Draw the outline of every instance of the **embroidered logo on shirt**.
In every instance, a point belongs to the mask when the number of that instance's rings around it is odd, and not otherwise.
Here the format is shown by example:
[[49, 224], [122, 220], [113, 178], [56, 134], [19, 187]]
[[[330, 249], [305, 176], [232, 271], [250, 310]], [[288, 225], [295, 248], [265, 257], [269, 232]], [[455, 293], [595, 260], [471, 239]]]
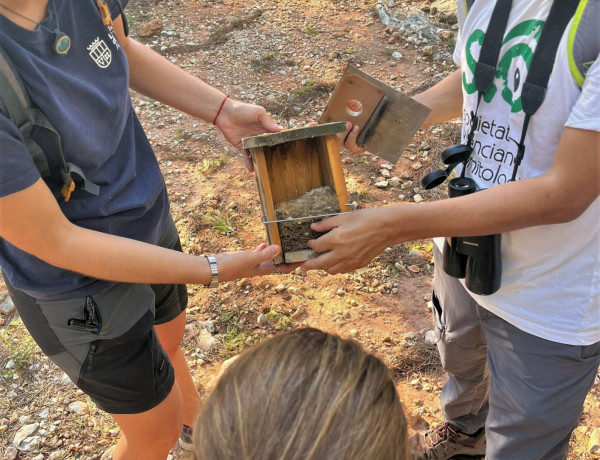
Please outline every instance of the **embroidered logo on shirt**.
[[112, 59], [112, 55], [111, 51], [107, 45], [105, 41], [97, 37], [87, 48], [90, 56], [94, 61], [100, 68], [107, 68], [110, 64]]

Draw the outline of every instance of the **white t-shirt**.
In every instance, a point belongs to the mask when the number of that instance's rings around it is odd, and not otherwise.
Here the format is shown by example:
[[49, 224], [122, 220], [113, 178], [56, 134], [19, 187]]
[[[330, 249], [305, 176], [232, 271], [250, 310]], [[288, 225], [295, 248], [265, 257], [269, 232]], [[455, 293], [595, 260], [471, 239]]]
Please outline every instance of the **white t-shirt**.
[[[490, 296], [471, 295], [482, 306], [524, 331], [551, 341], [576, 345], [587, 345], [600, 341], [600, 197], [576, 220], [563, 224], [537, 226], [502, 234], [502, 287]], [[487, 92], [479, 108], [480, 124], [474, 138], [474, 151], [466, 175], [473, 178], [482, 190], [510, 180], [524, 119], [519, 95], [527, 74], [527, 69], [552, 2], [548, 0], [514, 0], [500, 53], [498, 66], [500, 77], [495, 79], [494, 88]], [[571, 74], [567, 56], [567, 42], [569, 25], [562, 38], [544, 102], [531, 119], [525, 141], [525, 157], [518, 170], [517, 180], [541, 176], [552, 164], [558, 142], [565, 126], [600, 131], [600, 59], [588, 70], [583, 88], [579, 88]], [[471, 110], [475, 110], [478, 96], [473, 83], [473, 71], [495, 2], [476, 1], [465, 18], [459, 13], [460, 30], [454, 57], [463, 72], [464, 121], [468, 121]], [[463, 122], [462, 142], [466, 142], [470, 124]], [[435, 239], [440, 249], [444, 239]], [[577, 152], [572, 152], [573, 161], [577, 161]], [[600, 162], [600, 145], [597, 156]]]

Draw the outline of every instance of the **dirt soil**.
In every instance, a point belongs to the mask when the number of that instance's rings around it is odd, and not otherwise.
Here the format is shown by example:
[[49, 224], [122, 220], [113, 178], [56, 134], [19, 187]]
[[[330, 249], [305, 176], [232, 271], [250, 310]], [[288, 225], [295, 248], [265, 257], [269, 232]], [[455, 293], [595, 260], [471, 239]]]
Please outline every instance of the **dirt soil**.
[[[359, 66], [363, 71], [409, 95], [434, 84], [454, 69], [451, 56], [456, 34], [455, 20], [427, 0], [399, 4], [393, 8], [401, 20], [420, 10], [438, 28], [439, 43], [425, 43], [419, 38], [381, 24], [373, 0], [191, 0], [185, 1], [131, 0], [127, 12], [132, 35], [169, 59], [237, 99], [264, 105], [278, 122], [287, 127], [303, 126], [319, 117], [347, 63]], [[389, 248], [366, 267], [350, 274], [330, 276], [323, 272], [295, 273], [224, 283], [214, 290], [189, 285], [190, 299], [184, 349], [202, 396], [208, 394], [223, 363], [255, 343], [294, 327], [312, 326], [355, 339], [386, 362], [393, 373], [412, 430], [422, 430], [442, 422], [439, 395], [445, 380], [434, 345], [425, 339], [432, 328], [429, 305], [433, 269], [431, 241], [416, 241]], [[251, 249], [266, 238], [255, 179], [245, 168], [240, 154], [225, 142], [217, 128], [133, 93], [133, 104], [155, 149], [171, 195], [173, 213], [185, 251], [196, 254]], [[119, 428], [67, 379], [35, 346], [16, 314], [0, 317], [0, 451], [4, 458], [35, 459], [108, 459], [103, 453], [115, 443]], [[444, 187], [428, 193], [419, 187], [420, 177], [439, 166], [439, 152], [458, 140], [459, 124], [449, 123], [418, 133], [394, 166], [370, 154], [356, 155], [341, 151], [349, 198], [361, 207], [434, 200], [445, 195]], [[572, 438], [569, 460], [600, 458], [590, 452], [590, 438], [600, 425], [600, 382], [599, 378], [585, 401], [584, 412]], [[13, 442], [22, 426], [39, 423], [29, 450], [15, 452]], [[158, 35], [141, 38], [148, 21], [161, 19]], [[171, 453], [172, 460], [189, 458], [176, 446]], [[386, 189], [374, 184], [389, 179]]]

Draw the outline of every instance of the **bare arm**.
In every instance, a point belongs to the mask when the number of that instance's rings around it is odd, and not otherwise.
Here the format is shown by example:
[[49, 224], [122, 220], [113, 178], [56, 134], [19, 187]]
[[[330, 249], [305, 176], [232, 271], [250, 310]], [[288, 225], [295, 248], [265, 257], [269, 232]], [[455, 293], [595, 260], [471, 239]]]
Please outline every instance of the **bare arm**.
[[[208, 284], [211, 278], [209, 266], [205, 258], [195, 256], [137, 241], [81, 228], [66, 220], [46, 184], [40, 179], [31, 187], [0, 199], [0, 236], [19, 248], [55, 266], [101, 279], [134, 283], [145, 283]], [[238, 278], [271, 273], [275, 267], [271, 261], [280, 250], [277, 246], [260, 245], [254, 252], [245, 252], [216, 255], [220, 281], [228, 281]]]
[[[303, 264], [302, 269], [324, 269], [331, 273], [347, 272], [366, 265], [386, 247], [404, 241], [442, 236], [464, 236], [500, 233], [533, 226], [568, 222], [579, 217], [600, 194], [600, 133], [566, 127], [558, 145], [554, 162], [545, 174], [536, 178], [512, 182], [462, 197], [415, 205], [401, 205], [367, 209], [330, 218], [312, 226], [317, 231], [334, 230], [308, 244], [317, 252], [328, 252]], [[573, 152], [577, 152], [577, 162], [571, 160]]]

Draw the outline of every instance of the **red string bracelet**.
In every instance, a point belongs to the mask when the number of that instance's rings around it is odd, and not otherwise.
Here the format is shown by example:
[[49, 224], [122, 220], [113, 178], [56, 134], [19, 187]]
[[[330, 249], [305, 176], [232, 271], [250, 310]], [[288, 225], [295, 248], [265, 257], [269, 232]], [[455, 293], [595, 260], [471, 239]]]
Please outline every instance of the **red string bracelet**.
[[228, 95], [226, 95], [221, 104], [212, 122], [213, 125], [215, 125], [218, 117], [219, 117], [220, 114], [226, 101], [230, 96]]

